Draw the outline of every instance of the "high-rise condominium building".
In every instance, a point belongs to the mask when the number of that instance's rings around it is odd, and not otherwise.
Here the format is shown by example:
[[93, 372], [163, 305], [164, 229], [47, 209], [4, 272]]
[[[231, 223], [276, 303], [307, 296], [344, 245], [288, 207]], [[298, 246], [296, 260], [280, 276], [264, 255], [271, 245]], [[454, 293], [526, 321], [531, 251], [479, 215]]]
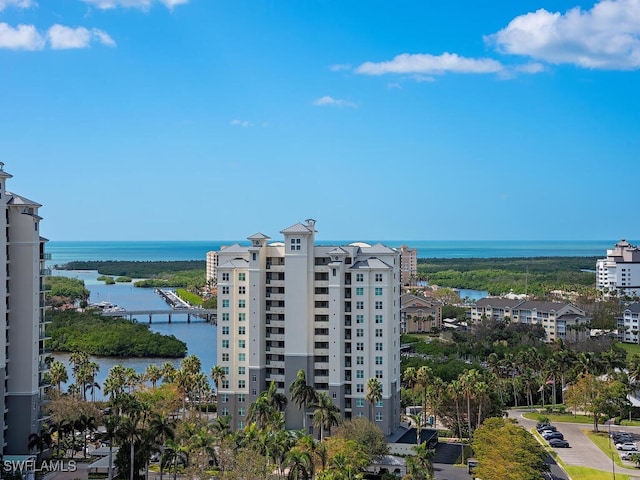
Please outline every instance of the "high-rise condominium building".
[[47, 369], [45, 358], [47, 351], [45, 345], [44, 286], [42, 277], [48, 273], [45, 269], [46, 255], [44, 251], [45, 239], [39, 236], [40, 220], [38, 209], [42, 205], [10, 192], [5, 189], [6, 181], [13, 176], [4, 171], [4, 164], [0, 163], [0, 207], [3, 211], [0, 215], [3, 234], [0, 247], [0, 297], [5, 298], [0, 303], [0, 401], [3, 422], [0, 431], [0, 443], [4, 454], [26, 454], [29, 434], [39, 432], [42, 417], [40, 401], [44, 392], [44, 375]]
[[[227, 372], [218, 395], [218, 413], [232, 416], [234, 430], [245, 426], [248, 407], [273, 380], [280, 391], [289, 395], [289, 387], [300, 369], [305, 372], [307, 383], [328, 395], [346, 418], [359, 417], [371, 418], [387, 435], [400, 424], [400, 253], [379, 243], [373, 246], [359, 242], [341, 246], [315, 246], [315, 221], [310, 219], [282, 230], [283, 241], [269, 243], [270, 237], [260, 233], [248, 237], [251, 246], [232, 245], [218, 251], [218, 364]], [[368, 381], [376, 377], [382, 385], [382, 399], [372, 407], [365, 399]], [[291, 402], [286, 411], [286, 428], [299, 429], [303, 427], [303, 413]]]
[[608, 293], [614, 292], [619, 295], [636, 296], [640, 296], [640, 249], [623, 239], [616, 243], [613, 249], [608, 249], [606, 258], [597, 260], [596, 265], [597, 274], [596, 283], [597, 288]]
[[417, 249], [410, 249], [407, 245], [403, 245], [399, 248], [401, 261], [401, 282], [403, 286], [417, 286]]

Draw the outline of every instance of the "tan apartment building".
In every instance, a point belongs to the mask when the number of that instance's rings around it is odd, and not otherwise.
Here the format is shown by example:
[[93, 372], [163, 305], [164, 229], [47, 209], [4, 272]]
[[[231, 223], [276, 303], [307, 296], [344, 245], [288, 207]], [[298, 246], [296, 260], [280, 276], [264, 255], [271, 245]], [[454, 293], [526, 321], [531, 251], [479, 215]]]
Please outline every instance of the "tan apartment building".
[[402, 333], [424, 333], [429, 332], [433, 329], [442, 329], [442, 303], [436, 300], [411, 294], [404, 294], [400, 297], [401, 307], [401, 329]]
[[46, 346], [45, 317], [44, 276], [51, 273], [45, 269], [45, 261], [49, 258], [43, 249], [47, 240], [40, 236], [39, 204], [6, 190], [6, 183], [12, 176], [4, 170], [4, 164], [0, 163], [0, 219], [3, 234], [0, 249], [0, 262], [4, 265], [0, 270], [0, 296], [5, 300], [0, 302], [0, 399], [0, 410], [3, 420], [0, 430], [0, 444], [4, 455], [27, 454], [28, 435], [39, 432], [44, 415], [41, 409], [45, 386], [44, 377], [47, 370], [45, 359], [49, 352]]
[[[249, 237], [250, 246], [232, 245], [218, 251], [218, 363], [227, 373], [218, 393], [218, 411], [220, 415], [231, 415], [234, 430], [245, 427], [248, 407], [273, 380], [280, 391], [286, 395], [299, 370], [303, 370], [310, 385], [329, 396], [345, 418], [370, 417], [370, 407], [365, 400], [367, 379], [376, 378], [382, 383], [383, 397], [374, 407], [373, 420], [387, 435], [400, 425], [400, 256], [397, 251], [381, 244], [371, 245], [359, 242], [340, 246], [315, 245], [315, 221], [310, 219], [281, 230], [282, 241], [270, 242], [270, 237], [259, 232]], [[306, 426], [311, 425], [311, 412], [301, 412], [291, 403], [286, 412], [286, 428], [299, 430], [303, 425], [303, 415], [307, 416]]]

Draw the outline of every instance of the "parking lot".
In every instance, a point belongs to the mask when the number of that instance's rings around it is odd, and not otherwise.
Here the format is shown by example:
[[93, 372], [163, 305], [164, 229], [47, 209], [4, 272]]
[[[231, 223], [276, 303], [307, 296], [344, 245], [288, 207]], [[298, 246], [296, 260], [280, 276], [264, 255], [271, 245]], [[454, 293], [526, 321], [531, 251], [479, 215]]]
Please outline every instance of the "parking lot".
[[[640, 469], [635, 468], [631, 462], [625, 462], [629, 468], [622, 468], [617, 465], [586, 436], [582, 431], [591, 429], [591, 425], [572, 423], [557, 423], [555, 425], [569, 443], [571, 448], [558, 448], [554, 449], [560, 459], [567, 465], [582, 466], [604, 471], [628, 474], [634, 479], [640, 480]], [[522, 411], [510, 411], [509, 416], [515, 419], [528, 430], [536, 427], [536, 422], [522, 417]], [[640, 440], [640, 427], [616, 427], [611, 430], [623, 430], [629, 432], [635, 441]], [[604, 425], [604, 431], [608, 431], [609, 427]]]

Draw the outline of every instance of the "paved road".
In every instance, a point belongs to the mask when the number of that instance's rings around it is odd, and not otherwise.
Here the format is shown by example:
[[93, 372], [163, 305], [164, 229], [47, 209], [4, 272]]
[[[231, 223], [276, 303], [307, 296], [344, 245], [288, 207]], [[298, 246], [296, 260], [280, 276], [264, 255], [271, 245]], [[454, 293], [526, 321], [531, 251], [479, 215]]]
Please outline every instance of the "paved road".
[[[614, 468], [616, 473], [622, 473], [630, 475], [632, 479], [640, 480], [640, 470], [633, 468], [632, 462], [627, 462], [630, 468], [621, 468], [617, 465], [613, 466], [613, 461], [603, 452], [584, 434], [583, 430], [588, 430], [592, 427], [586, 424], [570, 423], [557, 423], [556, 426], [570, 444], [572, 448], [557, 448], [555, 451], [563, 462], [568, 465], [583, 466], [599, 470], [611, 472]], [[522, 416], [523, 411], [513, 410], [509, 410], [509, 416], [515, 419], [528, 430], [535, 427], [536, 421], [527, 419]], [[628, 431], [635, 434], [640, 438], [640, 427], [616, 427], [616, 430], [621, 430]]]

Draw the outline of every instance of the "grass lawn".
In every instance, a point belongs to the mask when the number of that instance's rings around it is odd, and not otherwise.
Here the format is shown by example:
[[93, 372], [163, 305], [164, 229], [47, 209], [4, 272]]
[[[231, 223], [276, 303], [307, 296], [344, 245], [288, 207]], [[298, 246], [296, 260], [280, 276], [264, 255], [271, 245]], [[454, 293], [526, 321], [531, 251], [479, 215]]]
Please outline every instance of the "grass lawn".
[[563, 414], [550, 414], [530, 412], [523, 414], [525, 418], [538, 421], [538, 419], [542, 417], [546, 417], [552, 423], [577, 423], [592, 424], [594, 419], [590, 416], [583, 415]]
[[632, 355], [636, 354], [640, 355], [640, 345], [627, 343], [618, 342], [616, 345], [621, 347], [625, 350], [627, 351], [627, 359], [629, 359]]
[[627, 420], [623, 420], [620, 422], [620, 426], [640, 426], [640, 421], [638, 420], [630, 420], [632, 421]]
[[[583, 480], [610, 480], [612, 477], [612, 472], [607, 472], [579, 466], [570, 466], [562, 465], [571, 478]], [[630, 480], [629, 475], [620, 474], [616, 472], [615, 480]]]

